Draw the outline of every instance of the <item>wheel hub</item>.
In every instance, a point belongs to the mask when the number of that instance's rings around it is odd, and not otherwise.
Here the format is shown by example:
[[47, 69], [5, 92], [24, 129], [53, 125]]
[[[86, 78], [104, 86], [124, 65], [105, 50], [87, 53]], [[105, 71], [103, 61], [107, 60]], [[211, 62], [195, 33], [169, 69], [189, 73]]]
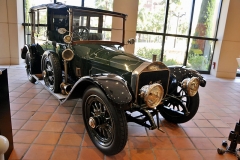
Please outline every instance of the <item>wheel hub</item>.
[[47, 72], [45, 70], [42, 72], [44, 79], [47, 75]]
[[96, 126], [96, 120], [92, 117], [90, 117], [89, 120], [89, 125], [91, 128], [95, 128]]

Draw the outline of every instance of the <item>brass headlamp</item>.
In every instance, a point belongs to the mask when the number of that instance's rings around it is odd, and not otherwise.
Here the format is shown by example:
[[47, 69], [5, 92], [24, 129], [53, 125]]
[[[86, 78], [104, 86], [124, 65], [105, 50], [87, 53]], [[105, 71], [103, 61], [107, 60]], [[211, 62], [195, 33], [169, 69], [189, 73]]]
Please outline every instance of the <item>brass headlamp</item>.
[[194, 96], [198, 91], [199, 86], [200, 82], [198, 78], [197, 77], [193, 77], [191, 78], [187, 78], [183, 80], [181, 84], [183, 89], [185, 89], [185, 90], [189, 96]]
[[160, 104], [164, 94], [164, 90], [162, 86], [163, 85], [161, 85], [157, 83], [153, 83], [155, 84], [147, 85], [143, 86], [140, 90], [140, 93], [141, 99], [142, 97], [144, 101], [149, 108], [154, 108], [158, 106]]

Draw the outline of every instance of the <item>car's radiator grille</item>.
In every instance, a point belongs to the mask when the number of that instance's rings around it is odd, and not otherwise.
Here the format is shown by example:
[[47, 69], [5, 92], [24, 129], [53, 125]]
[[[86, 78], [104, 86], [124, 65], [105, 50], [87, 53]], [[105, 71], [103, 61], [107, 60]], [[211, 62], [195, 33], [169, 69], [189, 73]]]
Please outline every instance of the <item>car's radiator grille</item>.
[[[142, 72], [139, 76], [138, 82], [138, 86], [137, 90], [139, 95], [139, 91], [144, 85], [153, 84], [151, 83], [156, 83], [157, 81], [157, 83], [161, 82], [159, 83], [163, 86], [164, 92], [164, 96], [165, 96], [168, 89], [169, 74], [169, 70], [163, 70], [159, 71], [147, 72]], [[141, 99], [138, 95], [138, 103], [141, 103]]]

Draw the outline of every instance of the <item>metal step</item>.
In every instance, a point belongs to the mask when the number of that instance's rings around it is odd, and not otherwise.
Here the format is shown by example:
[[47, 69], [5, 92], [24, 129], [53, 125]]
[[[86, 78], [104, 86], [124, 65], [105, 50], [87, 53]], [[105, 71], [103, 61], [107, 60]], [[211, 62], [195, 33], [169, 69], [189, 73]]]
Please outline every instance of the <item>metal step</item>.
[[65, 101], [68, 96], [69, 95], [64, 95], [60, 93], [55, 93], [51, 90], [45, 85], [44, 80], [40, 80], [37, 76], [33, 75], [32, 75], [36, 80], [42, 84], [45, 88], [46, 89], [53, 95], [58, 99], [61, 104], [65, 102]]

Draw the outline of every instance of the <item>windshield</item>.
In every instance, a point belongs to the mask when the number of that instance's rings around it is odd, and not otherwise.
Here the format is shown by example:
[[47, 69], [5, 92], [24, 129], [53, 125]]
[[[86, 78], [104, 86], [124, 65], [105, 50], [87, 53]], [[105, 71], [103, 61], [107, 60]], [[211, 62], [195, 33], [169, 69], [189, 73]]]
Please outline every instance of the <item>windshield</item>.
[[105, 42], [107, 41], [111, 42], [112, 41], [120, 43], [123, 43], [124, 33], [124, 21], [123, 17], [117, 17], [113, 15], [109, 14], [104, 14], [100, 12], [92, 12], [92, 11], [76, 9], [77, 10], [73, 10], [72, 19], [72, 23], [73, 41], [79, 41], [77, 40], [84, 41], [94, 41], [95, 43], [103, 41]]

